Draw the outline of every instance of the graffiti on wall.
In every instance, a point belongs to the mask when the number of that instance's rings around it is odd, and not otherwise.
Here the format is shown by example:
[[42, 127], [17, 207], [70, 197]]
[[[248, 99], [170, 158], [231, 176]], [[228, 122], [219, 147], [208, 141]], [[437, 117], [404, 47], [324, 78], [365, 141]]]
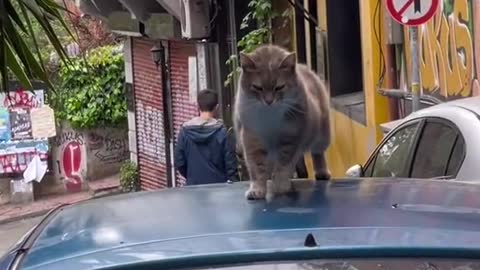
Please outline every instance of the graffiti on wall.
[[161, 111], [151, 106], [145, 106], [141, 103], [139, 103], [136, 113], [138, 126], [137, 127], [138, 132], [137, 136], [139, 151], [143, 154], [147, 155], [158, 161], [165, 163], [166, 162], [165, 155], [163, 148], [164, 142], [164, 138], [163, 133], [158, 131], [163, 130], [163, 120]]
[[82, 187], [83, 178], [82, 177], [82, 152], [81, 145], [76, 141], [70, 141], [64, 146], [62, 153], [62, 157], [59, 168], [63, 171], [64, 177], [64, 181], [65, 187], [68, 192], [77, 192], [81, 191]]
[[47, 139], [43, 138], [34, 138], [32, 134], [32, 123], [30, 117], [30, 110], [36, 108], [40, 108], [44, 106], [44, 90], [38, 90], [32, 91], [19, 88], [7, 93], [0, 93], [0, 175], [11, 174], [20, 174], [24, 172], [29, 164], [37, 154], [46, 165], [48, 157], [48, 150], [49, 148]]
[[3, 107], [11, 109], [15, 109], [19, 108], [26, 109], [38, 108], [42, 106], [45, 102], [44, 101], [44, 91], [42, 90], [29, 91], [21, 88], [19, 88], [14, 91], [9, 92], [8, 94], [2, 93], [0, 95], [0, 99], [2, 102]]
[[81, 145], [85, 144], [84, 143], [84, 138], [83, 133], [71, 130], [60, 133], [55, 137], [54, 137], [53, 141], [54, 145], [58, 147], [72, 141], [76, 142]]
[[88, 133], [88, 141], [90, 150], [94, 152], [94, 156], [98, 162], [106, 164], [110, 164], [122, 162], [128, 159], [129, 157], [128, 136], [122, 134], [115, 136], [108, 133], [104, 135], [94, 131]]
[[[440, 8], [434, 18], [427, 24], [419, 27], [420, 65], [421, 80], [423, 93], [449, 99], [472, 96], [478, 94], [479, 85], [477, 73], [479, 70], [475, 66], [475, 55], [480, 53], [475, 51], [474, 40], [475, 34], [473, 30], [479, 18], [475, 18], [474, 7], [479, 4], [474, 4], [472, 0], [443, 0]], [[405, 38], [407, 66], [410, 67], [409, 34], [408, 29], [405, 29]]]
[[36, 141], [30, 140], [32, 141], [14, 142], [0, 142], [0, 174], [17, 174], [21, 173], [26, 170], [27, 166], [35, 156], [35, 155], [39, 155], [40, 159], [46, 164], [48, 157], [48, 151], [49, 147], [47, 142], [42, 140]]
[[54, 146], [55, 172], [63, 181], [68, 192], [76, 192], [81, 190], [84, 182], [88, 179], [95, 179], [96, 175], [91, 172], [99, 171], [103, 173], [112, 171], [117, 172], [121, 164], [129, 158], [128, 137], [126, 131], [108, 128], [89, 130], [75, 130], [70, 128], [64, 127], [51, 142]]
[[0, 174], [18, 174], [24, 172], [29, 164], [37, 154], [40, 158], [45, 164], [49, 154], [40, 152], [33, 150], [31, 151], [25, 151], [14, 153], [5, 154], [0, 156]]
[[52, 141], [55, 146], [56, 151], [55, 156], [56, 157], [55, 166], [60, 179], [62, 179], [67, 192], [79, 192], [82, 188], [82, 183], [84, 180], [84, 168], [85, 164], [83, 147], [85, 140], [83, 133], [69, 129], [67, 129], [58, 134]]

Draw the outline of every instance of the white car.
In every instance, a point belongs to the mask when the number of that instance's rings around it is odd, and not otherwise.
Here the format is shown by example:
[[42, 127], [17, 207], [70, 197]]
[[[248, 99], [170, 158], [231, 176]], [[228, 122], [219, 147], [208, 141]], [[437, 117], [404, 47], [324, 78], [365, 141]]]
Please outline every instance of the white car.
[[439, 104], [413, 113], [403, 119], [394, 129], [390, 131], [371, 155], [365, 165], [355, 165], [346, 172], [349, 177], [385, 177], [454, 179], [461, 180], [480, 180], [479, 170], [480, 166], [480, 97], [472, 97]]

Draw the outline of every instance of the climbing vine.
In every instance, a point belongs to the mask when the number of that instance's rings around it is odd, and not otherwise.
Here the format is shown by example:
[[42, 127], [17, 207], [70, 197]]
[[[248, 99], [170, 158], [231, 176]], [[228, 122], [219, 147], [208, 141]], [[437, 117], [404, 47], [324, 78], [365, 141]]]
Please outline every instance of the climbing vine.
[[57, 119], [68, 121], [74, 128], [93, 128], [105, 126], [117, 126], [126, 123], [127, 111], [127, 107], [124, 92], [124, 61], [120, 48], [112, 46], [106, 46], [97, 48], [92, 50], [84, 57], [73, 58], [70, 64], [61, 66], [59, 75], [60, 85], [57, 92], [51, 98], [51, 103], [55, 110]]
[[[249, 11], [243, 19], [241, 24], [240, 29], [246, 29], [250, 27], [256, 27], [246, 34], [241, 40], [237, 42], [237, 46], [240, 52], [248, 53], [251, 52], [261, 45], [267, 43], [271, 43], [272, 39], [272, 19], [279, 15], [272, 11], [272, 0], [250, 0], [248, 5]], [[231, 55], [226, 62], [226, 64], [231, 71], [225, 82], [225, 87], [235, 82], [238, 76], [239, 68], [238, 58], [237, 55]]]

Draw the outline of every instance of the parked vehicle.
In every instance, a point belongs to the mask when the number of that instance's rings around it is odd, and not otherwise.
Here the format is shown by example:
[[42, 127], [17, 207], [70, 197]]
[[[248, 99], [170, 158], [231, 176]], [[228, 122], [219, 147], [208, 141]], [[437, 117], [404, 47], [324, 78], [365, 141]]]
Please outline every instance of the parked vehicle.
[[130, 194], [98, 199], [69, 206], [63, 206], [51, 212], [0, 261], [0, 269], [58, 270], [98, 269], [336, 269], [480, 269], [480, 186], [469, 183], [447, 181], [372, 179], [342, 179], [342, 181], [322, 181], [298, 180], [294, 182], [295, 192], [270, 202], [262, 201], [248, 201], [243, 197], [249, 183], [242, 182], [171, 189], [162, 191]]
[[468, 181], [480, 179], [477, 169], [480, 163], [480, 97], [472, 97], [449, 102], [433, 106], [413, 113], [401, 121], [399, 125], [389, 132], [364, 165], [356, 165], [350, 168], [346, 174], [351, 177], [387, 177], [455, 179]]

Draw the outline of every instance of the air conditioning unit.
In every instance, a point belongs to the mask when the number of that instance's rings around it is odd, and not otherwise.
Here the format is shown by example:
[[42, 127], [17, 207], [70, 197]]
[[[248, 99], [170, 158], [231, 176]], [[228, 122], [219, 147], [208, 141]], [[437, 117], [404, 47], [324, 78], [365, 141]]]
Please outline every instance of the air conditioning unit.
[[182, 37], [189, 39], [200, 39], [209, 37], [210, 27], [210, 11], [209, 0], [181, 0], [181, 21]]

